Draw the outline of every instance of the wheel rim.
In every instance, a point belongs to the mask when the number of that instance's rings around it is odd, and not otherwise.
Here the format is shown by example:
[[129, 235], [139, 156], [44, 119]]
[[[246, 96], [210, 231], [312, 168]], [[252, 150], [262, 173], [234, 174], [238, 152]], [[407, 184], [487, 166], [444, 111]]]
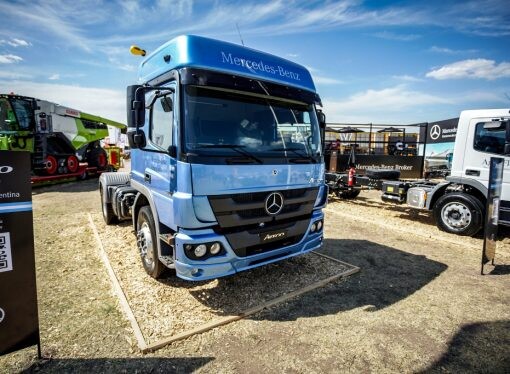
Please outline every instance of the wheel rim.
[[57, 161], [54, 156], [49, 155], [51, 156], [47, 156], [45, 163], [45, 169], [47, 173], [47, 174], [51, 175], [55, 173], [57, 170], [58, 164], [57, 166]]
[[72, 173], [76, 172], [78, 168], [78, 160], [76, 156], [72, 155], [68, 157], [67, 162], [67, 166], [68, 170]]
[[447, 204], [442, 208], [441, 213], [442, 221], [450, 228], [457, 231], [465, 228], [469, 226], [472, 220], [472, 214], [469, 208], [465, 205], [459, 202], [453, 202]]
[[147, 222], [143, 222], [137, 234], [137, 242], [140, 252], [142, 259], [148, 268], [152, 268], [154, 261], [153, 252], [154, 254], [153, 248], [153, 244], [151, 232], [150, 228]]

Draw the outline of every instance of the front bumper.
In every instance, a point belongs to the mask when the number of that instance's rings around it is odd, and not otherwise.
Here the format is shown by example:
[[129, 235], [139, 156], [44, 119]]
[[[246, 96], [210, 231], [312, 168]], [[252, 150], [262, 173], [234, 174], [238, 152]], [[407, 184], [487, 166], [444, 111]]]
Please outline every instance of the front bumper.
[[[175, 238], [175, 267], [177, 276], [183, 279], [193, 281], [203, 281], [231, 275], [235, 273], [254, 268], [279, 261], [315, 250], [322, 246], [323, 236], [323, 229], [317, 232], [311, 233], [310, 230], [312, 224], [318, 220], [323, 220], [324, 214], [319, 210], [313, 212], [306, 232], [298, 243], [266, 252], [245, 257], [240, 257], [236, 255], [225, 236], [216, 234], [212, 229], [202, 230], [184, 230], [178, 233]], [[220, 242], [224, 248], [224, 252], [220, 255], [210, 257], [204, 260], [191, 260], [185, 255], [184, 247], [187, 243], [192, 245], [208, 242]]]

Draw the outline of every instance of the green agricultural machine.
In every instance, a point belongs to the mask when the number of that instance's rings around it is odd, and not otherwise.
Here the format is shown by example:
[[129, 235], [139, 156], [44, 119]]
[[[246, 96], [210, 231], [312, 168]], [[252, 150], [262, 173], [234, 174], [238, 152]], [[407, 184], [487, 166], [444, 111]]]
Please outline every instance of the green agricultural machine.
[[30, 151], [32, 155], [32, 169], [35, 175], [53, 175], [72, 174], [78, 172], [81, 163], [87, 163], [89, 167], [93, 167], [100, 171], [108, 168], [108, 159], [106, 151], [100, 146], [100, 140], [108, 136], [108, 126], [124, 129], [125, 125], [120, 123], [46, 101], [24, 96], [0, 94], [0, 150], [9, 150]]

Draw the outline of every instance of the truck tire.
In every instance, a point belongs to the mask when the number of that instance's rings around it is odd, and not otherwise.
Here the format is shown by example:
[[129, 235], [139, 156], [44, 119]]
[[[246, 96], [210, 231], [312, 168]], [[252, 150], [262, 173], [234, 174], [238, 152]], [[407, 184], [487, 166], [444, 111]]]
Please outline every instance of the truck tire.
[[96, 167], [100, 170], [102, 170], [106, 168], [108, 164], [108, 159], [106, 151], [102, 148], [101, 147], [97, 147], [90, 150], [87, 155], [87, 161], [90, 167], [91, 166]]
[[443, 231], [463, 236], [473, 236], [482, 228], [483, 218], [483, 204], [474, 196], [463, 193], [448, 193], [440, 197], [434, 206], [433, 212], [438, 228]]
[[107, 225], [111, 225], [115, 223], [117, 223], [118, 220], [113, 211], [112, 204], [105, 201], [104, 196], [103, 186], [101, 184], [100, 187], [101, 203], [103, 219]]
[[366, 176], [372, 179], [398, 180], [400, 177], [400, 172], [399, 170], [387, 169], [367, 169], [365, 173]]
[[361, 190], [339, 190], [335, 192], [337, 196], [338, 197], [342, 199], [354, 199], [360, 194]]
[[137, 245], [140, 251], [140, 254], [143, 266], [148, 275], [156, 279], [160, 278], [161, 275], [165, 269], [164, 265], [159, 261], [158, 256], [156, 237], [155, 224], [152, 212], [149, 206], [143, 206], [138, 213], [137, 228]]

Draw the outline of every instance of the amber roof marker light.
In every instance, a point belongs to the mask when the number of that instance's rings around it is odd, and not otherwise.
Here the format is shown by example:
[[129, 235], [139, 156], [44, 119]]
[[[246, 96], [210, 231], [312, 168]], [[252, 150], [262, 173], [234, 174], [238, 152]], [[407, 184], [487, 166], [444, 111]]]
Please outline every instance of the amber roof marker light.
[[146, 51], [135, 45], [133, 45], [130, 47], [130, 51], [133, 55], [137, 55], [144, 56], [146, 55]]

